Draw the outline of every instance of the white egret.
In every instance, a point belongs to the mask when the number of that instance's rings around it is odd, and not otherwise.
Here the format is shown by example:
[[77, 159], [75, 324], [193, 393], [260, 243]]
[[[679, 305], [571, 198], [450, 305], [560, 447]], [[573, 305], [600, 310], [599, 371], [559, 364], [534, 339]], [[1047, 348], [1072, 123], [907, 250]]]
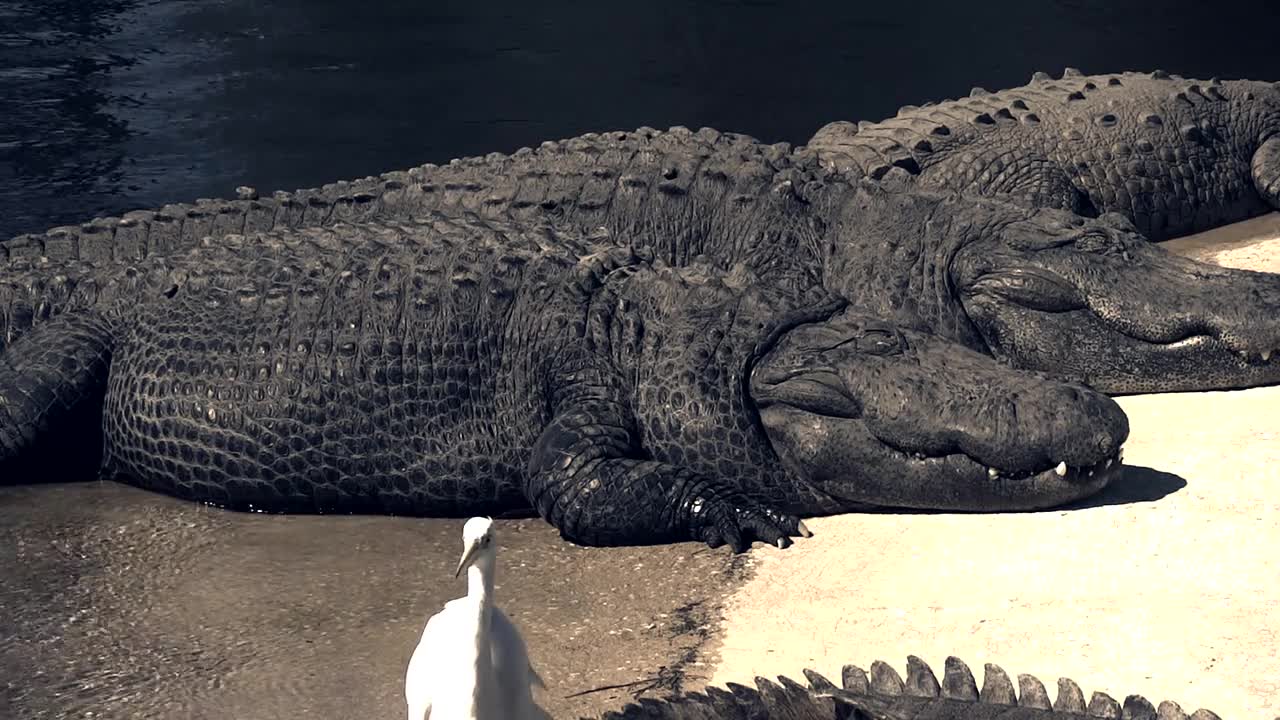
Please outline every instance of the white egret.
[[549, 717], [533, 702], [532, 685], [544, 686], [530, 664], [525, 643], [518, 630], [504, 612], [494, 604], [494, 572], [496, 552], [491, 518], [473, 517], [463, 527], [464, 550], [455, 572], [455, 578], [467, 569], [468, 592], [465, 597], [449, 601], [441, 612], [429, 618], [407, 668], [405, 680], [405, 696], [409, 720], [524, 720]]

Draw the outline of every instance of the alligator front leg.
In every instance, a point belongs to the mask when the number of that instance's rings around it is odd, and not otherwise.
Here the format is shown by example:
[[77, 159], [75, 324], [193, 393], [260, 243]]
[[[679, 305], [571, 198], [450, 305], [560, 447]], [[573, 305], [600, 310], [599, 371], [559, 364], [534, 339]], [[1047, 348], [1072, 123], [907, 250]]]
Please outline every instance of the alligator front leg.
[[1280, 209], [1280, 134], [1270, 138], [1263, 142], [1253, 155], [1251, 169], [1256, 190], [1266, 203], [1273, 209]]
[[67, 470], [69, 465], [79, 469], [86, 464], [97, 465], [98, 459], [92, 452], [65, 452], [69, 444], [82, 445], [87, 430], [95, 433], [101, 428], [102, 406], [114, 337], [107, 321], [99, 315], [90, 313], [63, 316], [37, 327], [0, 353], [0, 480], [19, 481], [25, 473], [16, 471], [18, 467], [39, 469], [41, 476], [57, 479], [57, 474], [46, 461], [55, 462], [58, 470]]
[[719, 479], [702, 476], [681, 467], [644, 458], [619, 404], [601, 401], [579, 404], [558, 414], [541, 435], [532, 452], [528, 468], [527, 496], [542, 517], [558, 528], [566, 539], [583, 544], [599, 546], [659, 543], [695, 539], [714, 547], [727, 543], [737, 552], [745, 552], [753, 538], [785, 548], [793, 535], [811, 535], [797, 517], [762, 506], [734, 488], [732, 478]]

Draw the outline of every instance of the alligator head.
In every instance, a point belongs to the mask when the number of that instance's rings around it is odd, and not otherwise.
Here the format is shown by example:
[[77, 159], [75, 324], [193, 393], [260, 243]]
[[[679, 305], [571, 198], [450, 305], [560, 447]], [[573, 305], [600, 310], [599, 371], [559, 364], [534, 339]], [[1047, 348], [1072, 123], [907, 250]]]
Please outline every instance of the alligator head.
[[1113, 213], [1087, 219], [1059, 209], [1032, 208], [1001, 199], [868, 187], [864, 182], [841, 217], [843, 243], [832, 248], [828, 285], [869, 312], [955, 339], [1021, 369], [1046, 371], [1111, 394], [1239, 388], [1280, 382], [1280, 275], [1225, 268], [1180, 257], [1148, 242], [1124, 216]]
[[1120, 471], [1119, 453], [1129, 431], [1127, 417], [1112, 399], [1082, 386], [1058, 381], [1044, 374], [1013, 370], [986, 356], [934, 335], [903, 329], [847, 308], [832, 317], [791, 328], [753, 365], [749, 388], [771, 443], [787, 467], [843, 506], [870, 505], [969, 511], [1026, 510], [1053, 506], [1096, 493]]

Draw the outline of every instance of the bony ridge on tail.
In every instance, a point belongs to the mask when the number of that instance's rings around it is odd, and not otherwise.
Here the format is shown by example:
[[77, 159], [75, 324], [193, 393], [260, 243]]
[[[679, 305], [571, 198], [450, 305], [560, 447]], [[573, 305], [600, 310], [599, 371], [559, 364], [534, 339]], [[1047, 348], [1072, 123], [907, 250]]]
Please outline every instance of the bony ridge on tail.
[[408, 720], [546, 720], [549, 716], [533, 701], [532, 686], [545, 686], [530, 663], [523, 637], [509, 618], [494, 602], [494, 572], [496, 561], [496, 541], [491, 517], [472, 517], [463, 525], [463, 552], [455, 571], [455, 578], [467, 571], [468, 593], [464, 597], [449, 601], [439, 613], [429, 618], [406, 670], [405, 693]]
[[785, 676], [776, 682], [756, 676], [754, 689], [734, 682], [663, 700], [645, 698], [620, 710], [603, 713], [599, 720], [714, 720], [770, 718], [793, 720], [914, 720], [931, 717], [940, 720], [1170, 720], [1220, 720], [1216, 714], [1203, 708], [1189, 715], [1175, 702], [1165, 700], [1156, 706], [1140, 695], [1130, 694], [1120, 703], [1106, 693], [1095, 691], [1087, 702], [1078, 684], [1067, 678], [1058, 679], [1056, 699], [1052, 703], [1042, 682], [1032, 675], [1018, 674], [1016, 687], [1002, 668], [988, 662], [980, 689], [967, 665], [957, 657], [947, 657], [941, 683], [927, 663], [913, 655], [908, 657], [906, 679], [884, 661], [873, 661], [869, 673], [854, 665], [844, 665], [840, 687], [813, 670], [803, 670], [809, 682], [807, 687]]

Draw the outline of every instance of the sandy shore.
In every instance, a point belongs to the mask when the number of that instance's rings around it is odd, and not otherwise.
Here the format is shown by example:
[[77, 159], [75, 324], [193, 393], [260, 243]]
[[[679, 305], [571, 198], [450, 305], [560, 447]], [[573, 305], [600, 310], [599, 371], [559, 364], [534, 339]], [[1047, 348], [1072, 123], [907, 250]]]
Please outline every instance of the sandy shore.
[[[808, 522], [816, 536], [783, 553], [754, 553], [748, 563], [754, 576], [728, 600], [713, 683], [749, 681], [754, 675], [798, 674], [806, 666], [838, 679], [841, 664], [868, 665], [881, 658], [903, 672], [907, 653], [919, 655], [939, 672], [948, 654], [967, 661], [981, 680], [982, 663], [995, 662], [1008, 672], [1037, 674], [1053, 694], [1057, 677], [1071, 677], [1088, 693], [1099, 689], [1120, 700], [1132, 693], [1179, 702], [1186, 711], [1206, 707], [1226, 718], [1270, 719], [1280, 714], [1280, 441], [1280, 386], [1243, 391], [1132, 396], [1118, 399], [1131, 418], [1131, 438], [1126, 445], [1127, 488], [1114, 488], [1079, 509], [1007, 515], [885, 514], [839, 516]], [[1177, 252], [1229, 266], [1280, 272], [1280, 214], [1275, 214], [1168, 244]]]

